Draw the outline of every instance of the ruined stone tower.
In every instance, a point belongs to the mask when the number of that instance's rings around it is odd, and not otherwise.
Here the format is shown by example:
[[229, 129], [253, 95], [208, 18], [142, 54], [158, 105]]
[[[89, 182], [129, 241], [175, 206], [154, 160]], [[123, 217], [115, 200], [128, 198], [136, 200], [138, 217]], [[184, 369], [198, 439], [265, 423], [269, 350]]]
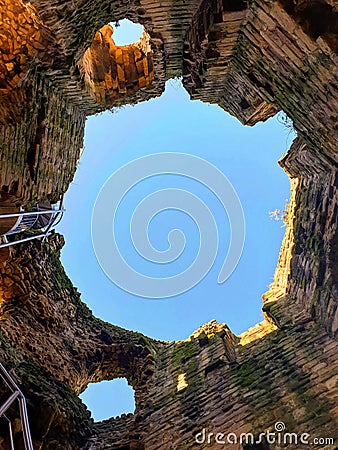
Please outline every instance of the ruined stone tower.
[[[183, 342], [160, 342], [106, 323], [93, 316], [66, 275], [58, 258], [64, 239], [53, 234], [44, 245], [36, 241], [16, 247], [1, 256], [0, 273], [0, 360], [15, 377], [26, 395], [34, 449], [111, 450], [267, 449], [284, 448], [263, 439], [261, 443], [219, 444], [213, 437], [198, 444], [202, 429], [209, 433], [225, 432], [261, 434], [282, 419], [290, 432], [318, 437], [333, 437], [335, 441], [317, 447], [328, 450], [337, 449], [338, 387], [337, 337], [338, 333], [338, 287], [337, 60], [338, 38], [337, 3], [333, 0], [191, 0], [171, 2], [140, 0], [133, 2], [78, 0], [0, 0], [0, 207], [14, 209], [37, 202], [56, 201], [67, 190], [79, 160], [86, 117], [107, 108], [142, 101], [162, 94], [167, 79], [180, 75], [191, 98], [218, 104], [247, 125], [253, 125], [283, 110], [293, 121], [298, 137], [280, 163], [291, 179], [292, 189], [288, 223], [273, 283], [264, 297], [265, 320], [237, 337], [224, 324], [208, 323]], [[78, 396], [90, 382], [111, 379], [124, 376], [135, 389], [136, 413], [95, 424]], [[126, 18], [145, 26], [142, 39], [128, 46], [115, 46], [108, 23]], [[0, 423], [0, 448], [11, 448], [6, 427]], [[23, 448], [19, 422], [13, 421], [15, 448]], [[287, 448], [308, 449], [314, 446], [302, 442]], [[0, 385], [1, 399], [6, 397], [5, 387]]]

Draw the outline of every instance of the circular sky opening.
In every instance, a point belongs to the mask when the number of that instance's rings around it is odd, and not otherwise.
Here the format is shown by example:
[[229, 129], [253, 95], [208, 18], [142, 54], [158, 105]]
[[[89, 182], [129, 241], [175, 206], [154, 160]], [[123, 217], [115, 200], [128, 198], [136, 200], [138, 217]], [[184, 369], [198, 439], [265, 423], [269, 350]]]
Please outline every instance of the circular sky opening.
[[128, 19], [124, 19], [116, 22], [111, 22], [110, 25], [114, 28], [113, 39], [117, 46], [129, 45], [139, 40], [142, 36], [144, 29], [142, 25], [134, 23]]

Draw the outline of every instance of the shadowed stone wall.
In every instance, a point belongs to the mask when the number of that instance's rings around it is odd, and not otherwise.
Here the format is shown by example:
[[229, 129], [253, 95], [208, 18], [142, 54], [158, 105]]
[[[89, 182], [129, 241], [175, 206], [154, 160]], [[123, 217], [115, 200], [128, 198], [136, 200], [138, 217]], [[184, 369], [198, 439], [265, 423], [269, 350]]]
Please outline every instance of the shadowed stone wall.
[[[299, 136], [280, 163], [290, 176], [292, 189], [286, 220], [287, 227], [273, 283], [264, 297], [265, 320], [240, 336], [235, 336], [226, 326], [211, 322], [182, 342], [159, 342], [103, 322], [93, 317], [64, 272], [59, 260], [62, 238], [54, 234], [45, 244], [33, 243], [15, 248], [0, 264], [1, 347], [0, 359], [18, 380], [27, 398], [35, 449], [81, 449], [138, 450], [208, 448], [215, 450], [221, 447], [213, 441], [197, 444], [194, 437], [204, 429], [212, 433], [251, 433], [255, 436], [282, 420], [290, 433], [309, 433], [311, 437], [337, 437], [338, 394], [337, 347], [338, 314], [337, 213], [337, 11], [334, 2], [210, 0], [173, 3], [142, 1], [127, 3], [88, 0], [83, 2], [41, 0], [8, 2], [3, 0], [1, 4], [0, 79], [0, 206], [27, 205], [38, 200], [56, 201], [68, 188], [80, 157], [86, 116], [116, 106], [145, 100], [162, 93], [166, 79], [183, 75], [183, 84], [193, 98], [216, 103], [249, 126], [283, 109], [292, 119]], [[126, 377], [136, 391], [136, 413], [95, 424], [77, 395], [91, 382], [121, 377]], [[111, 40], [108, 22], [128, 18], [143, 25], [150, 38], [142, 43], [119, 48]], [[246, 450], [278, 448], [265, 442], [254, 446], [238, 444], [236, 448]], [[0, 423], [1, 447], [9, 449], [7, 427]], [[18, 448], [23, 448], [18, 420], [14, 420], [14, 437]], [[329, 450], [337, 449], [337, 442], [320, 447]], [[308, 449], [309, 445], [297, 445], [297, 449]], [[1, 399], [5, 398], [5, 389], [1, 386]], [[10, 410], [11, 417], [17, 417], [17, 411]]]

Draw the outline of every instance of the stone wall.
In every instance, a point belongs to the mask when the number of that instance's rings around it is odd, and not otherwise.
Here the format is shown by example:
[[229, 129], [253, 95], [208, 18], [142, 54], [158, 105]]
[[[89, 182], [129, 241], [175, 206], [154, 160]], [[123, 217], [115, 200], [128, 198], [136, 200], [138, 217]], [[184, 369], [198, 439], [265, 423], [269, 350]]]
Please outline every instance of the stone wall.
[[[325, 34], [319, 34], [315, 40], [293, 18], [278, 1], [272, 2], [251, 1], [247, 4], [237, 1], [233, 2], [214, 3], [213, 9], [208, 1], [208, 20], [202, 21], [206, 7], [204, 3], [187, 36], [184, 55], [183, 76], [184, 85], [193, 98], [216, 103], [234, 115], [245, 124], [251, 125], [272, 115], [279, 109], [285, 111], [293, 120], [294, 127], [312, 149], [325, 153], [336, 162], [336, 135], [337, 111], [338, 107], [336, 89], [337, 55], [325, 39]], [[332, 12], [332, 17], [337, 17], [337, 13]], [[324, 20], [315, 17], [315, 21]]]
[[[112, 38], [113, 29], [110, 25], [106, 25], [97, 32], [91, 45], [85, 53], [81, 62], [83, 69], [86, 88], [90, 94], [98, 104], [116, 106], [120, 102], [124, 105], [126, 96], [128, 103], [137, 102], [140, 98], [132, 96], [140, 91], [149, 93], [154, 77], [154, 70], [152, 52], [149, 43], [149, 35], [144, 32], [140, 40], [132, 44], [124, 46], [116, 46]], [[162, 89], [158, 92], [152, 93], [149, 98], [162, 93]], [[147, 100], [144, 95], [141, 100]]]
[[[0, 264], [1, 354], [0, 359], [7, 369], [12, 369], [28, 399], [28, 409], [36, 448], [65, 449], [77, 449], [85, 436], [89, 437], [93, 424], [85, 407], [77, 396], [91, 382], [125, 376], [135, 389], [137, 403], [143, 405], [145, 379], [153, 372], [153, 354], [157, 346], [163, 345], [136, 333], [126, 331], [95, 318], [85, 304], [81, 302], [79, 294], [66, 275], [59, 260], [60, 250], [64, 243], [62, 236], [55, 235], [49, 238], [47, 247], [36, 241], [25, 246], [13, 247], [12, 258]], [[2, 395], [5, 387], [1, 385]], [[3, 437], [7, 434], [2, 429]], [[17, 438], [20, 443], [19, 432]]]
[[[337, 10], [333, 2], [254, 0], [244, 3], [240, 0], [210, 0], [169, 3], [144, 1], [134, 2], [34, 0], [30, 3], [1, 1], [0, 107], [0, 207], [28, 205], [38, 200], [56, 201], [68, 188], [82, 150], [85, 119], [88, 115], [126, 103], [145, 100], [162, 92], [166, 79], [183, 74], [183, 83], [193, 99], [217, 103], [247, 125], [266, 119], [282, 108], [291, 118], [299, 136], [280, 163], [290, 176], [292, 189], [286, 219], [287, 227], [273, 283], [264, 298], [265, 321], [237, 337], [225, 326], [211, 321], [185, 341], [168, 343], [154, 341], [137, 333], [121, 329], [93, 317], [63, 270], [58, 257], [63, 240], [55, 234], [43, 245], [37, 242], [15, 247], [11, 254], [2, 255], [0, 267], [1, 362], [14, 374], [27, 397], [35, 449], [186, 450], [193, 448], [220, 448], [214, 441], [198, 444], [194, 438], [204, 429], [212, 433], [261, 433], [283, 420], [287, 432], [337, 439], [320, 447], [329, 450], [337, 449], [338, 390], [337, 351], [338, 312], [337, 157], [336, 137], [337, 109]], [[136, 413], [95, 424], [77, 396], [89, 383], [124, 376], [135, 389]], [[122, 48], [114, 46], [107, 23], [126, 18], [142, 23], [150, 39]], [[255, 445], [237, 444], [238, 450], [284, 448], [264, 442]], [[12, 410], [15, 443], [22, 448], [17, 411]], [[9, 450], [8, 430], [0, 423], [1, 447]], [[5, 399], [5, 388], [0, 386], [0, 398]], [[297, 444], [297, 450], [313, 448]]]
[[0, 46], [0, 124], [15, 120], [20, 116], [20, 111], [23, 103], [27, 100], [24, 96], [20, 88], [24, 80], [28, 75], [32, 62], [44, 61], [45, 65], [51, 64], [53, 58], [54, 48], [53, 37], [48, 29], [38, 17], [36, 9], [29, 3], [25, 3], [19, 0], [10, 1], [8, 0], [0, 0], [0, 21], [1, 25]]
[[324, 158], [320, 159], [298, 140], [293, 145], [290, 150], [282, 159], [280, 163], [291, 176], [293, 189], [287, 215], [287, 227], [283, 242], [274, 282], [270, 287], [270, 291], [264, 295], [265, 304], [263, 309], [281, 324], [286, 324], [300, 320], [306, 321], [314, 318], [333, 336], [337, 336], [338, 326], [338, 286], [337, 269], [338, 265], [337, 246], [338, 241], [337, 232], [338, 196], [337, 171], [335, 167], [330, 166]]
[[[0, 156], [1, 163], [0, 184], [0, 195], [3, 202], [24, 205], [47, 199], [56, 202], [67, 189], [74, 175], [83, 144], [84, 125], [86, 116], [99, 112], [106, 108], [145, 100], [163, 93], [165, 80], [160, 41], [148, 43], [148, 38], [136, 43], [128, 49], [115, 47], [110, 37], [101, 47], [97, 45], [97, 39], [91, 34], [92, 44], [84, 56], [86, 48], [81, 45], [81, 40], [90, 41], [88, 36], [77, 36], [77, 46], [69, 48], [71, 37], [65, 28], [62, 38], [59, 33], [62, 21], [59, 16], [58, 27], [53, 26], [53, 21], [50, 17], [45, 21], [45, 10], [19, 0], [13, 3], [3, 1], [1, 8], [1, 18], [3, 25], [0, 61]], [[121, 53], [122, 61], [118, 60], [118, 95], [114, 95], [115, 89], [112, 70]], [[108, 57], [110, 69], [101, 81], [99, 74], [107, 63]], [[77, 22], [77, 32], [85, 33], [86, 27]], [[105, 53], [106, 44], [111, 46], [111, 52]], [[133, 56], [135, 63], [125, 64]], [[49, 13], [58, 9], [50, 5]], [[67, 35], [68, 45], [64, 40]]]
[[[274, 431], [275, 422], [283, 421], [288, 432], [307, 432], [314, 437], [317, 433], [335, 436], [337, 427], [336, 420], [337, 371], [335, 354], [337, 344], [324, 333], [319, 333], [313, 323], [306, 326], [274, 331], [244, 346], [235, 336], [229, 343], [229, 332], [225, 327], [221, 331], [218, 326], [214, 333], [205, 333], [181, 343], [173, 343], [160, 352], [152, 390], [150, 390], [152, 414], [144, 420], [143, 427], [148, 425], [144, 433], [144, 448], [149, 449], [182, 449], [205, 448], [216, 449], [221, 447], [214, 441], [216, 433], [234, 433], [238, 437], [243, 433], [251, 433], [256, 436], [268, 429]], [[215, 434], [210, 443], [196, 443], [195, 438], [204, 429]], [[178, 374], [185, 374], [186, 388], [178, 390]], [[233, 448], [228, 442], [220, 448]], [[296, 449], [310, 448], [297, 444]], [[335, 448], [333, 445], [322, 448]]]
[[[1, 265], [1, 360], [18, 379], [27, 397], [33, 436], [36, 448], [57, 449], [166, 449], [219, 448], [218, 444], [197, 444], [195, 438], [203, 429], [215, 433], [251, 433], [256, 436], [268, 429], [273, 431], [275, 422], [283, 421], [290, 433], [309, 433], [312, 437], [336, 437], [338, 381], [337, 366], [337, 343], [316, 320], [298, 320], [286, 325], [266, 321], [237, 337], [225, 326], [214, 321], [200, 328], [186, 341], [168, 343], [154, 341], [139, 334], [121, 329], [94, 318], [65, 274], [58, 259], [63, 240], [56, 235], [51, 237], [47, 246], [37, 243], [17, 249], [10, 260]], [[77, 395], [90, 382], [113, 379], [120, 376], [125, 376], [135, 389], [136, 409], [135, 414], [94, 424]], [[327, 445], [320, 448], [333, 450], [335, 445]], [[307, 449], [308, 446], [297, 445], [297, 449]], [[20, 435], [17, 431], [16, 436], [19, 443]], [[232, 448], [229, 443], [222, 448]]]
[[42, 74], [36, 73], [30, 88], [30, 94], [34, 100], [29, 102], [19, 123], [0, 126], [0, 150], [2, 163], [0, 180], [1, 184], [1, 200], [23, 204], [40, 200], [48, 199], [54, 202], [59, 200], [60, 195], [66, 191], [73, 177], [83, 144], [83, 137], [85, 121], [85, 115], [66, 100]]
[[[322, 8], [326, 11], [315, 31], [312, 21], [317, 20], [307, 13], [305, 6], [294, 9], [279, 2], [255, 1], [245, 4], [239, 0], [226, 2], [204, 1], [200, 3], [193, 1], [175, 7], [145, 2], [112, 7], [104, 1], [94, 5], [89, 1], [78, 10], [73, 2], [52, 5], [49, 1], [35, 1], [29, 6], [20, 0], [14, 3], [4, 3], [1, 16], [5, 25], [1, 68], [2, 86], [0, 100], [2, 119], [0, 114], [0, 152], [5, 178], [0, 184], [25, 202], [35, 199], [37, 192], [57, 199], [74, 175], [75, 166], [68, 167], [69, 160], [77, 161], [83, 135], [84, 117], [104, 109], [145, 100], [163, 93], [165, 79], [183, 74], [183, 83], [193, 99], [217, 103], [244, 123], [251, 125], [260, 120], [265, 120], [282, 108], [291, 117], [295, 128], [311, 150], [324, 155], [331, 161], [336, 161], [336, 112], [338, 107], [336, 93], [336, 72], [337, 62], [334, 25], [336, 13], [331, 5]], [[144, 25], [146, 37], [138, 43], [122, 48], [116, 47], [110, 36], [110, 28], [106, 23], [126, 17]], [[52, 168], [43, 166], [38, 188], [15, 192], [12, 186], [32, 184], [31, 178], [38, 152], [40, 156], [40, 166], [46, 161], [54, 160], [54, 153], [58, 153], [58, 165], [69, 173], [61, 188], [53, 177], [42, 178]], [[13, 141], [24, 144], [24, 151], [18, 150], [20, 173], [18, 178], [18, 163], [7, 155], [13, 153]], [[79, 136], [76, 142], [63, 137], [62, 125], [67, 121], [67, 135]], [[60, 112], [61, 128], [56, 117], [44, 115], [50, 106], [52, 113]], [[20, 137], [24, 129], [30, 129], [28, 137]], [[14, 64], [13, 71], [8, 71], [6, 64]], [[42, 140], [44, 132], [48, 136], [47, 143]], [[60, 99], [55, 110], [55, 96]]]

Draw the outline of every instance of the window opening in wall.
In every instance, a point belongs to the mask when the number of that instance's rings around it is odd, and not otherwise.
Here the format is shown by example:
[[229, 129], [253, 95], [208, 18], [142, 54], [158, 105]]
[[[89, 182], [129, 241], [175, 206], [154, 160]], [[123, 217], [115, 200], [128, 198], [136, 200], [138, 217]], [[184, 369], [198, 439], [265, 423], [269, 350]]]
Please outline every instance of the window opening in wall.
[[131, 44], [139, 40], [142, 36], [144, 29], [142, 25], [134, 23], [127, 19], [122, 19], [124, 20], [109, 23], [113, 27], [114, 31], [113, 35], [113, 39], [116, 45], [120, 46], [127, 45]]
[[108, 381], [106, 380], [96, 383], [90, 383], [84, 392], [80, 396], [81, 400], [86, 404], [87, 408], [91, 411], [93, 419], [96, 421], [100, 421], [125, 414], [134, 413], [135, 409], [135, 403], [134, 390], [128, 383], [127, 378], [119, 378]]

